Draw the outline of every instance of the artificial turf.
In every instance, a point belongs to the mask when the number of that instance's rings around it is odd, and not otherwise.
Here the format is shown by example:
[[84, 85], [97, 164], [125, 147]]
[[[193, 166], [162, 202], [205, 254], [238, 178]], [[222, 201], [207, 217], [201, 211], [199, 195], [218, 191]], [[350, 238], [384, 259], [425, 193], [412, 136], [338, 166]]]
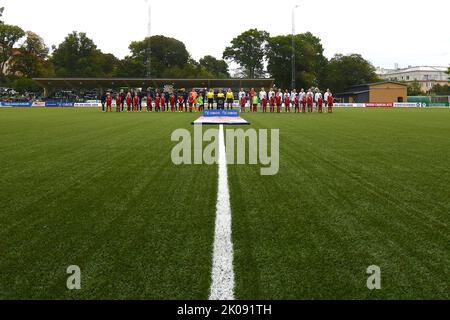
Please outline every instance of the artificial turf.
[[[276, 176], [260, 176], [260, 165], [230, 165], [228, 171], [232, 210], [236, 299], [387, 299], [450, 298], [450, 201], [448, 196], [450, 147], [450, 110], [396, 109], [339, 109], [333, 114], [246, 114], [242, 116], [253, 124], [245, 128], [280, 129], [280, 170]], [[174, 166], [171, 161], [171, 133], [178, 128], [194, 129], [190, 124], [198, 114], [104, 114], [95, 109], [0, 108], [0, 298], [87, 299], [206, 299], [209, 293], [217, 185], [217, 165]], [[83, 289], [70, 291], [66, 287], [66, 267], [73, 264], [81, 266]], [[382, 273], [382, 290], [369, 291], [366, 286], [368, 265], [379, 265]]]
[[[387, 109], [339, 109], [334, 114], [288, 115], [245, 115], [255, 128], [278, 128], [280, 132], [280, 170], [277, 176], [263, 177], [259, 175], [259, 166], [231, 166], [229, 170], [237, 283], [236, 295], [243, 299], [448, 299], [450, 295], [450, 202], [449, 192], [450, 172], [450, 110]], [[366, 286], [367, 268], [374, 264], [381, 268], [381, 290], [369, 291]]]
[[[137, 299], [206, 299], [209, 293], [211, 261], [211, 243], [214, 231], [217, 174], [215, 166], [178, 167], [172, 164], [170, 156], [172, 145], [170, 138], [172, 131], [181, 127], [190, 128], [191, 115], [141, 114], [103, 114], [97, 110], [53, 109], [1, 109], [0, 114], [0, 157], [1, 161], [0, 212], [0, 298], [82, 299], [86, 298]], [[81, 269], [82, 290], [70, 291], [66, 287], [66, 267], [77, 264]]]

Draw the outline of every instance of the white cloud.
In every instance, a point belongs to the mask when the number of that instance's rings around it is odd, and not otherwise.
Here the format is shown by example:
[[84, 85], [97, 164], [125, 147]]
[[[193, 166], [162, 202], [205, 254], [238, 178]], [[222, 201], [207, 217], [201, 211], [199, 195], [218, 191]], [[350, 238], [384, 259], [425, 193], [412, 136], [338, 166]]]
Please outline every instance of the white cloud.
[[[250, 28], [264, 29], [274, 35], [291, 33], [291, 9], [295, 3], [301, 5], [296, 11], [296, 32], [310, 31], [322, 39], [326, 56], [330, 57], [337, 53], [360, 53], [376, 66], [392, 67], [396, 62], [402, 65], [448, 65], [450, 61], [450, 35], [447, 16], [450, 11], [450, 2], [446, 0], [381, 0], [373, 1], [351, 0], [317, 0], [313, 1], [233, 0], [224, 1], [192, 0], [188, 1], [178, 0], [161, 1], [149, 0], [152, 4], [152, 34], [161, 34], [177, 38], [185, 43], [192, 56], [197, 59], [207, 54], [220, 58], [224, 49], [234, 36]], [[74, 30], [86, 32], [104, 52], [109, 52], [123, 58], [128, 52], [128, 46], [131, 41], [143, 39], [147, 33], [147, 8], [144, 0], [58, 0], [0, 0], [0, 6], [6, 6], [4, 18], [7, 23], [16, 24], [27, 30], [33, 30], [42, 36], [48, 45], [59, 44], [69, 32]]]

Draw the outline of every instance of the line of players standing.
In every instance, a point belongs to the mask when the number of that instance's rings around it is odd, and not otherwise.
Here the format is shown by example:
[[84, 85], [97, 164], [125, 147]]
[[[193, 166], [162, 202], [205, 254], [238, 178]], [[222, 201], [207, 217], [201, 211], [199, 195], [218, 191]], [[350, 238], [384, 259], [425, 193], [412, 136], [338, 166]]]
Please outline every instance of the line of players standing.
[[179, 112], [186, 111], [184, 112], [202, 111], [204, 106], [203, 99], [204, 96], [193, 88], [191, 92], [183, 91], [171, 93], [172, 94], [166, 92], [162, 93], [158, 90], [154, 93], [149, 91], [145, 94], [143, 92], [131, 90], [127, 94], [122, 91], [113, 97], [112, 94], [108, 93], [102, 97], [102, 111], [111, 113], [113, 102], [115, 100], [116, 112], [141, 112], [144, 99], [145, 99], [145, 106], [148, 112], [154, 111], [159, 112], [177, 111]]
[[[225, 94], [221, 89], [216, 95], [213, 89], [198, 92], [194, 89], [190, 92], [185, 91], [178, 93], [160, 93], [157, 91], [155, 95], [148, 92], [146, 96], [143, 93], [131, 91], [126, 94], [122, 92], [118, 94], [113, 98], [110, 92], [102, 98], [103, 111], [111, 112], [114, 98], [116, 106], [116, 112], [141, 112], [143, 99], [145, 96], [146, 101], [146, 108], [148, 112], [153, 112], [153, 106], [156, 112], [165, 112], [169, 111], [174, 112], [192, 112], [203, 111], [206, 105], [208, 109], [213, 109], [216, 102], [217, 109], [225, 109], [225, 104], [227, 109], [232, 109], [234, 104], [234, 95], [230, 88]], [[267, 93], [263, 87], [258, 95], [253, 88], [247, 93], [242, 88], [238, 95], [241, 112], [246, 112], [247, 101], [248, 103], [250, 112], [257, 112], [260, 105], [262, 112], [281, 113], [284, 107], [285, 112], [291, 112], [291, 108], [296, 113], [312, 112], [316, 110], [321, 114], [325, 108], [331, 114], [333, 107], [333, 96], [329, 89], [322, 95], [321, 91], [317, 88], [311, 88], [306, 92], [302, 88], [298, 94], [295, 89], [290, 92], [287, 90], [283, 93], [281, 89], [272, 89]]]
[[[334, 99], [332, 94], [329, 88], [322, 96], [322, 92], [317, 88], [312, 88], [306, 91], [302, 88], [299, 92], [295, 89], [290, 92], [286, 89], [284, 92], [280, 89], [276, 90], [272, 89], [268, 93], [262, 88], [258, 95], [252, 88], [248, 94], [250, 102], [250, 112], [257, 112], [259, 104], [263, 113], [268, 112], [274, 112], [281, 113], [284, 106], [284, 111], [290, 113], [291, 109], [296, 113], [312, 112], [316, 109], [320, 114], [325, 110], [332, 114]], [[239, 97], [241, 112], [245, 112], [246, 100], [245, 93], [242, 89], [239, 93]]]

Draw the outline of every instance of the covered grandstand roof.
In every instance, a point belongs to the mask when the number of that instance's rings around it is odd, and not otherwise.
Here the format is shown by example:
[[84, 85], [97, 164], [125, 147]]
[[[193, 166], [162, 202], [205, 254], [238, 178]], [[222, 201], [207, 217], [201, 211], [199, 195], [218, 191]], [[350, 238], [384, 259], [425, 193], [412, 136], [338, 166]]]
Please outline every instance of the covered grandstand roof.
[[116, 88], [121, 87], [148, 88], [146, 87], [160, 88], [166, 85], [172, 85], [176, 88], [237, 88], [241, 87], [246, 88], [262, 88], [260, 87], [271, 88], [274, 84], [274, 79], [265, 78], [255, 79], [239, 79], [235, 78], [231, 79], [159, 79], [137, 78], [34, 78], [42, 87], [49, 88], [62, 88], [66, 89], [73, 88]]

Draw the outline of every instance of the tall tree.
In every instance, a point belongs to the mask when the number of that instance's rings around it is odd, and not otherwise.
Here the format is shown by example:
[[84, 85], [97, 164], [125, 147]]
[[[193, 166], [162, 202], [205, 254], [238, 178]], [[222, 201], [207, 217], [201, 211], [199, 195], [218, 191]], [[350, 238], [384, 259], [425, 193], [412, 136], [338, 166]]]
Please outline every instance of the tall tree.
[[114, 76], [119, 77], [144, 77], [145, 75], [145, 65], [142, 61], [135, 59], [130, 56], [126, 56], [126, 57], [118, 62], [117, 68], [114, 74]]
[[199, 66], [207, 72], [211, 73], [213, 77], [220, 78], [229, 78], [230, 76], [228, 69], [228, 64], [223, 60], [219, 60], [214, 57], [210, 55], [205, 56], [199, 60]]
[[201, 69], [198, 63], [192, 59], [189, 59], [187, 63], [182, 65], [176, 65], [171, 67], [164, 70], [162, 74], [162, 77], [167, 78], [195, 78], [199, 77], [199, 76]]
[[[129, 47], [131, 55], [126, 57], [121, 63], [118, 72], [127, 76], [131, 76], [142, 77], [146, 76], [146, 66], [150, 57], [151, 67], [151, 77], [162, 77], [165, 71], [174, 67], [181, 68], [187, 64], [190, 58], [190, 56], [183, 42], [173, 38], [158, 35], [147, 38], [142, 41], [136, 41], [131, 43]], [[126, 67], [133, 67], [127, 72]]]
[[73, 32], [67, 36], [63, 42], [57, 47], [53, 53], [51, 60], [55, 67], [56, 76], [73, 77], [79, 76], [82, 77], [99, 77], [112, 75], [116, 67], [117, 59], [110, 55], [104, 54], [98, 49], [93, 40], [87, 37], [85, 33], [81, 33]]
[[347, 88], [354, 85], [376, 82], [380, 80], [376, 74], [375, 69], [371, 63], [358, 54], [352, 54], [348, 55], [336, 54], [329, 62], [327, 67], [325, 85], [329, 88], [336, 92], [342, 92]]
[[[326, 67], [327, 61], [323, 54], [323, 48], [320, 39], [309, 33], [294, 35], [296, 67], [295, 69], [296, 83], [298, 88], [307, 88], [313, 85], [321, 85], [323, 70]], [[266, 48], [266, 52], [268, 64], [267, 67], [268, 71], [275, 80], [276, 85], [285, 88], [291, 88], [292, 72], [292, 35], [283, 35], [269, 38]]]
[[19, 41], [20, 39], [24, 37], [25, 33], [20, 27], [12, 25], [5, 24], [1, 23], [0, 26], [0, 78], [4, 76], [5, 65], [9, 62], [13, 55], [13, 51], [15, 50], [15, 46]]
[[419, 96], [424, 94], [422, 91], [420, 84], [417, 80], [414, 80], [414, 81], [408, 84], [407, 91], [407, 95], [410, 96]]
[[449, 85], [445, 84], [446, 85], [437, 84], [431, 89], [431, 93], [437, 95], [450, 95], [450, 89]]
[[254, 78], [262, 76], [264, 73], [264, 61], [266, 44], [269, 37], [269, 33], [265, 31], [261, 31], [256, 29], [251, 29], [244, 32], [232, 40], [230, 46], [226, 47], [223, 53], [223, 59], [232, 61], [240, 65], [245, 76], [249, 78]]
[[26, 39], [19, 48], [19, 52], [13, 59], [13, 64], [12, 68], [15, 73], [18, 72], [24, 76], [32, 78], [32, 77], [49, 76], [53, 74], [53, 65], [48, 60], [49, 48], [45, 44], [42, 38], [38, 35], [30, 31], [26, 32]]
[[3, 21], [1, 19], [3, 15], [4, 9], [4, 7], [0, 7], [0, 24], [3, 24]]

